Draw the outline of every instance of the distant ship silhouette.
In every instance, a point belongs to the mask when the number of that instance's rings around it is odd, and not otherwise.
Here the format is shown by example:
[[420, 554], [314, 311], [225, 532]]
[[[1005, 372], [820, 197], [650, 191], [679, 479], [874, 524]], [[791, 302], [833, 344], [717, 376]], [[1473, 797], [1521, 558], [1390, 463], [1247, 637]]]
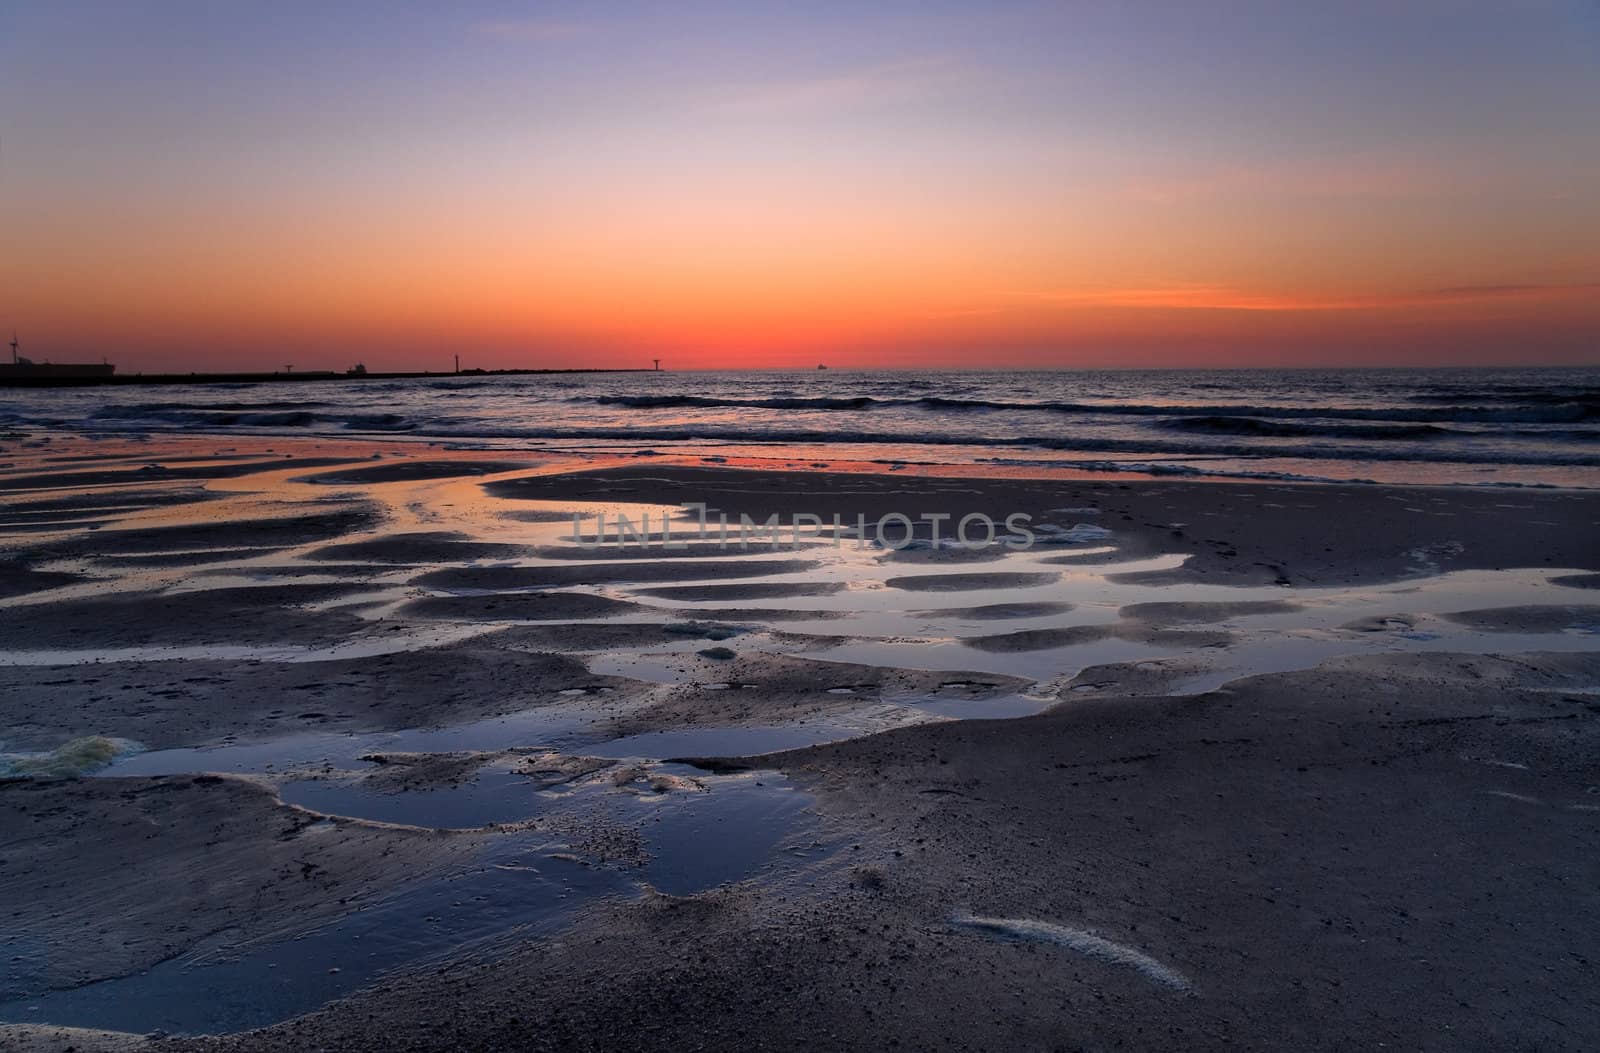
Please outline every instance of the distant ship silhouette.
[[824, 370], [828, 369], [828, 366], [824, 364], [818, 364], [816, 368], [819, 370]]
[[71, 363], [36, 363], [20, 355], [18, 338], [14, 332], [10, 345], [13, 360], [9, 363], [0, 363], [0, 383], [7, 379], [42, 378], [106, 377], [113, 375], [116, 367], [109, 363], [93, 364]]

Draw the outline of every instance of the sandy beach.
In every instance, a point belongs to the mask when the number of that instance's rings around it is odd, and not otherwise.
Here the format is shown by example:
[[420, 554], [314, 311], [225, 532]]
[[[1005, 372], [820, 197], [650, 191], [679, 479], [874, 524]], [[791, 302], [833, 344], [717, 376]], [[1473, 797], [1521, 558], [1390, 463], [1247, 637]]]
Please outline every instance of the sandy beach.
[[[0, 1047], [22, 1050], [853, 1048], [1594, 1048], [1597, 1026], [1600, 658], [1600, 492], [1560, 488], [1309, 484], [755, 456], [459, 450], [425, 443], [155, 436], [136, 441], [29, 432], [0, 440], [0, 879], [8, 894], [0, 980]], [[975, 514], [1001, 526], [993, 543], [963, 547], [954, 524]], [[739, 524], [776, 516], [780, 534], [740, 542]], [[1013, 515], [1032, 543], [1004, 544]]]

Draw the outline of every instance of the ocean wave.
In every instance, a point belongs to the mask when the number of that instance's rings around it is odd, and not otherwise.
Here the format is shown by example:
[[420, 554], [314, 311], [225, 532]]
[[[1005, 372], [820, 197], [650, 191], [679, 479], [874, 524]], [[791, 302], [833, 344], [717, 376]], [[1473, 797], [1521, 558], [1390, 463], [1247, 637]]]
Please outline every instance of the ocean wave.
[[199, 412], [203, 411], [232, 412], [307, 410], [331, 407], [338, 404], [319, 401], [262, 401], [258, 402], [153, 402], [126, 404], [109, 404], [94, 411], [92, 417], [104, 419], [135, 419], [141, 416], [171, 412]]
[[1306, 442], [1291, 445], [1209, 441], [1202, 443], [1148, 438], [1124, 439], [1060, 435], [978, 435], [742, 427], [685, 425], [680, 427], [523, 428], [454, 430], [429, 430], [427, 434], [446, 439], [509, 440], [578, 440], [641, 443], [686, 443], [710, 441], [762, 445], [870, 445], [1033, 449], [1189, 457], [1210, 455], [1251, 458], [1266, 455], [1322, 460], [1393, 461], [1580, 466], [1600, 466], [1600, 454], [1536, 449], [1452, 449], [1420, 444], [1378, 447]]
[[163, 409], [133, 417], [97, 414], [79, 423], [90, 431], [159, 431], [226, 432], [240, 427], [261, 434], [349, 433], [404, 434], [450, 441], [595, 441], [640, 443], [713, 441], [748, 444], [867, 445], [1033, 449], [1147, 455], [1291, 456], [1323, 460], [1390, 460], [1543, 465], [1600, 466], [1600, 453], [1573, 447], [1571, 437], [1596, 438], [1600, 431], [1505, 429], [1470, 431], [1411, 424], [1361, 424], [1265, 420], [1214, 414], [1153, 420], [1148, 431], [1113, 435], [1086, 428], [1015, 431], [1000, 427], [950, 429], [924, 426], [903, 419], [881, 418], [893, 428], [850, 429], [818, 426], [800, 417], [789, 423], [764, 419], [749, 422], [637, 421], [575, 427], [549, 415], [489, 418], [359, 412], [354, 406], [342, 414], [301, 411], [241, 413]]
[[308, 410], [258, 411], [251, 412], [216, 410], [207, 407], [149, 406], [133, 410], [117, 407], [107, 407], [90, 415], [91, 421], [109, 421], [144, 424], [165, 424], [184, 429], [197, 429], [247, 427], [272, 428], [307, 428], [328, 419]]
[[276, 429], [306, 429], [324, 425], [353, 430], [397, 431], [415, 429], [419, 423], [397, 413], [364, 414], [349, 412], [318, 413], [307, 407], [333, 408], [330, 403], [270, 403], [206, 404], [153, 403], [128, 406], [113, 405], [104, 407], [88, 415], [90, 420], [124, 423], [163, 424], [189, 430], [224, 429], [237, 427]]
[[[1057, 468], [1066, 467], [1088, 471], [1160, 476], [1198, 477], [1352, 485], [1382, 485], [1380, 480], [1364, 477], [1350, 477], [1333, 474], [1319, 475], [1277, 470], [1260, 470], [1210, 467], [1154, 461], [1075, 459], [1035, 459], [999, 456], [978, 459], [978, 463], [992, 464], [1009, 467]], [[1483, 486], [1506, 489], [1557, 489], [1556, 483], [1495, 479], [1486, 481], [1458, 482], [1443, 484], [1453, 486]], [[1593, 489], [1587, 485], [1579, 489]]]
[[1032, 402], [928, 396], [912, 399], [873, 397], [740, 398], [681, 394], [574, 396], [570, 401], [631, 409], [736, 408], [842, 411], [861, 411], [903, 407], [930, 410], [966, 412], [997, 411], [1075, 415], [1160, 416], [1296, 420], [1317, 418], [1400, 423], [1569, 423], [1600, 418], [1600, 401], [1564, 400], [1545, 404], [1459, 405], [1432, 407], [1400, 406], [1391, 407], [1187, 404], [1116, 402]]
[[1160, 462], [1082, 459], [1077, 460], [1006, 457], [978, 458], [978, 463], [992, 464], [1009, 467], [1065, 468], [1106, 473], [1126, 473], [1156, 476], [1202, 477], [1273, 481], [1372, 485], [1376, 481], [1368, 478], [1350, 478], [1334, 475], [1319, 475], [1273, 470], [1232, 469]]
[[1600, 442], [1600, 429], [1593, 428], [1583, 429], [1556, 428], [1548, 429], [1536, 429], [1514, 428], [1500, 433], [1513, 436], [1561, 441]]
[[397, 413], [382, 413], [380, 414], [354, 414], [338, 419], [341, 427], [351, 430], [380, 431], [386, 432], [415, 430], [419, 426], [419, 422]]
[[1538, 387], [1517, 385], [1486, 388], [1448, 388], [1443, 390], [1417, 393], [1408, 396], [1409, 401], [1425, 403], [1474, 404], [1509, 403], [1542, 404], [1593, 403], [1600, 402], [1600, 387]]
[[1263, 373], [921, 373], [915, 378], [877, 374], [764, 374], [487, 378], [461, 376], [290, 389], [266, 384], [171, 391], [17, 391], [0, 400], [0, 428], [72, 428], [96, 437], [166, 433], [430, 440], [464, 448], [555, 447], [626, 451], [728, 444], [755, 453], [778, 446], [818, 446], [839, 457], [917, 459], [932, 463], [1035, 458], [1057, 464], [1108, 461], [1145, 464], [1147, 472], [1182, 474], [1210, 461], [1293, 458], [1334, 475], [1428, 475], [1425, 466], [1531, 479], [1547, 474], [1575, 478], [1600, 465], [1600, 371], [1565, 372], [1539, 385], [1540, 373], [1478, 372], [1331, 374], [1299, 371]]
[[603, 395], [598, 397], [584, 396], [575, 397], [570, 401], [639, 409], [687, 408], [744, 408], [858, 410], [878, 405], [891, 404], [892, 400], [881, 400], [868, 396], [829, 398], [781, 397], [753, 399], [738, 399], [688, 395]]
[[1172, 418], [1161, 421], [1160, 426], [1171, 430], [1211, 434], [1274, 437], [1322, 437], [1391, 440], [1423, 440], [1449, 436], [1470, 434], [1431, 424], [1408, 424], [1356, 423], [1322, 424], [1280, 420], [1262, 420], [1251, 417], [1208, 415], [1206, 416]]

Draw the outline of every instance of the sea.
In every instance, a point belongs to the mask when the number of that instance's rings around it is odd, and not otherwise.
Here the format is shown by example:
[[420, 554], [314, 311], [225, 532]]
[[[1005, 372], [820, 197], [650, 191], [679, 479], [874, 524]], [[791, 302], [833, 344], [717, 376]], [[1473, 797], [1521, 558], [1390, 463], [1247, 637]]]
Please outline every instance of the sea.
[[678, 453], [708, 460], [849, 461], [894, 465], [993, 465], [997, 471], [1057, 468], [1146, 475], [1508, 486], [1600, 487], [1600, 368], [1498, 369], [1031, 371], [799, 371], [661, 372], [480, 376], [170, 386], [0, 390], [0, 429], [44, 428], [123, 437], [177, 432], [229, 436], [313, 436], [430, 442], [456, 449], [505, 448], [641, 456]]

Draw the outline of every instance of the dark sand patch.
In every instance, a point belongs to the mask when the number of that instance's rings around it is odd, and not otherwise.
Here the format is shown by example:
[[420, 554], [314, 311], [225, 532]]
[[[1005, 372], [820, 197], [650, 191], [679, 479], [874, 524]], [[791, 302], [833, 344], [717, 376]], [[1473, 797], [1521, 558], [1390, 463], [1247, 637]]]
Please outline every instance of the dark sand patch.
[[1126, 546], [1120, 546], [1106, 551], [1091, 551], [1044, 557], [1037, 561], [1043, 564], [1069, 566], [1101, 566], [1157, 557], [1171, 553], [1151, 550], [1139, 551], [1133, 550]]
[[328, 485], [357, 485], [403, 481], [423, 481], [464, 476], [474, 476], [521, 470], [537, 467], [543, 462], [524, 461], [414, 460], [407, 459], [298, 477], [292, 481]]
[[459, 751], [439, 753], [385, 752], [364, 755], [360, 759], [372, 765], [370, 769], [350, 777], [366, 789], [388, 794], [432, 790], [461, 785], [472, 780], [484, 766], [506, 754], [493, 751]]
[[37, 521], [0, 526], [0, 535], [8, 535], [17, 536], [48, 533], [61, 533], [76, 530], [88, 530], [101, 528], [116, 521], [110, 518], [84, 518], [76, 519], [49, 521]]
[[793, 610], [782, 608], [750, 608], [729, 607], [725, 608], [696, 608], [670, 612], [680, 617], [739, 623], [760, 623], [806, 621], [823, 621], [847, 617], [851, 612], [839, 610]]
[[115, 512], [138, 510], [133, 508], [120, 509], [86, 509], [78, 511], [0, 512], [0, 530], [5, 532], [22, 531], [35, 527], [51, 528], [68, 527], [76, 523], [98, 523], [107, 522]]
[[443, 569], [418, 576], [413, 583], [427, 587], [443, 589], [514, 589], [598, 584], [709, 580], [732, 578], [745, 578], [794, 573], [814, 568], [817, 564], [807, 560], [731, 560], [725, 561], [607, 563], [555, 566], [472, 567]]
[[676, 505], [691, 496], [698, 501], [704, 495], [710, 515], [724, 510], [735, 520], [740, 512], [762, 519], [773, 513], [788, 511], [787, 497], [798, 492], [828, 506], [814, 511], [828, 521], [836, 510], [853, 524], [855, 511], [867, 512], [869, 521], [904, 509], [893, 505], [874, 511], [865, 506], [855, 509], [838, 504], [836, 500], [885, 494], [902, 498], [909, 493], [972, 494], [976, 481], [968, 479], [917, 478], [807, 472], [752, 471], [726, 468], [648, 465], [572, 473], [556, 478], [581, 479], [581, 492], [552, 481], [551, 477], [532, 476], [486, 483], [483, 489], [492, 496], [513, 500], [577, 500], [612, 501], [624, 493], [646, 503]]
[[989, 653], [1032, 652], [1095, 642], [1113, 637], [1116, 633], [1117, 626], [1110, 624], [1099, 624], [1020, 630], [1007, 633], [964, 638], [960, 641], [963, 645]]
[[561, 625], [539, 625], [517, 626], [493, 632], [477, 639], [485, 646], [546, 651], [583, 652], [639, 648], [692, 639], [724, 640], [745, 632], [743, 627], [712, 623], [688, 621], [668, 623], [577, 623]]
[[1408, 632], [1414, 630], [1418, 622], [1418, 615], [1394, 614], [1392, 615], [1376, 615], [1355, 620], [1342, 624], [1339, 628], [1344, 631], [1362, 633], [1397, 632]]
[[636, 590], [639, 595], [655, 598], [685, 601], [733, 601], [830, 595], [843, 590], [846, 586], [840, 582], [811, 582], [781, 583], [745, 583], [722, 585], [681, 586]]
[[1550, 579], [1551, 583], [1565, 587], [1587, 589], [1600, 589], [1600, 573], [1591, 573], [1589, 574], [1577, 574], [1556, 576]]
[[512, 521], [539, 524], [565, 522], [570, 523], [574, 517], [572, 512], [558, 510], [516, 509], [494, 513], [496, 518]]
[[240, 463], [197, 464], [174, 468], [167, 464], [151, 463], [134, 469], [58, 472], [24, 475], [0, 475], [0, 491], [46, 490], [71, 487], [108, 486], [146, 483], [155, 481], [232, 479], [249, 475], [300, 467], [313, 468], [351, 463], [349, 458], [328, 457], [318, 458], [286, 458]]
[[811, 634], [790, 630], [778, 629], [762, 626], [759, 630], [776, 645], [784, 648], [786, 652], [794, 654], [827, 651], [833, 650], [842, 644], [856, 641], [863, 638], [858, 637], [835, 635]]
[[126, 490], [79, 492], [65, 492], [48, 497], [23, 500], [8, 497], [0, 505], [7, 514], [44, 516], [79, 513], [97, 515], [197, 503], [222, 498], [224, 494], [189, 488], [175, 488], [158, 490]]
[[651, 770], [646, 764], [636, 764], [621, 768], [612, 775], [612, 784], [623, 792], [635, 795], [647, 795], [673, 793], [696, 793], [707, 792], [707, 788], [701, 779]]
[[57, 1027], [52, 1025], [10, 1024], [0, 1023], [0, 1048], [10, 1053], [131, 1053], [152, 1048], [144, 1035], [94, 1029]]
[[2, 560], [0, 564], [0, 599], [7, 599], [79, 583], [87, 579], [70, 573], [35, 570], [24, 563], [12, 560]]
[[569, 656], [476, 646], [471, 642], [448, 647], [357, 658], [295, 663], [210, 660], [109, 662], [63, 666], [0, 666], [0, 718], [8, 748], [33, 751], [50, 749], [87, 734], [126, 738], [157, 749], [208, 744], [229, 735], [243, 741], [264, 740], [309, 730], [374, 731], [443, 726], [514, 713], [569, 700], [564, 690], [624, 697], [641, 686], [624, 678], [591, 674], [582, 662]]
[[1577, 628], [1600, 632], [1600, 605], [1528, 605], [1489, 608], [1442, 614], [1444, 619], [1482, 631], [1514, 633], [1551, 633]]
[[[58, 494], [47, 499], [26, 501], [12, 499], [0, 500], [0, 534], [14, 536], [18, 545], [27, 535], [45, 533], [80, 534], [108, 527], [132, 514], [156, 508], [200, 503], [224, 496], [197, 489], [174, 489], [169, 491], [100, 491]], [[48, 544], [55, 547], [63, 543], [58, 541]]]
[[166, 526], [105, 530], [51, 544], [48, 550], [53, 554], [97, 557], [109, 554], [140, 554], [239, 547], [289, 548], [331, 540], [347, 533], [371, 529], [377, 522], [376, 512], [371, 508], [360, 506], [315, 513], [241, 520], [220, 519]]
[[589, 618], [606, 618], [647, 610], [642, 606], [613, 598], [582, 593], [560, 592], [524, 592], [478, 595], [424, 597], [405, 604], [400, 610], [401, 615], [447, 621], [564, 621]]
[[566, 754], [552, 750], [540, 750], [527, 757], [516, 770], [533, 782], [542, 790], [578, 781], [614, 766], [616, 761], [609, 759]]
[[1226, 648], [1236, 640], [1235, 633], [1220, 629], [1200, 629], [1170, 628], [1139, 623], [1124, 623], [1117, 626], [1115, 632], [1116, 638], [1147, 645], [1177, 649], [1212, 648]]
[[337, 561], [361, 561], [394, 564], [444, 563], [463, 562], [481, 559], [509, 559], [527, 555], [532, 550], [522, 545], [475, 541], [468, 534], [442, 531], [392, 534], [373, 539], [327, 546], [308, 553], [305, 558], [312, 560]]
[[289, 563], [241, 567], [236, 570], [212, 571], [207, 573], [236, 574], [254, 579], [268, 580], [289, 579], [305, 577], [333, 577], [352, 581], [369, 579], [397, 573], [404, 573], [404, 567], [397, 569], [394, 565], [365, 563], [331, 563]]
[[173, 645], [278, 643], [303, 644], [326, 642], [366, 631], [372, 624], [347, 612], [306, 610], [303, 605], [350, 597], [362, 591], [362, 586], [343, 583], [318, 583], [212, 589], [177, 593], [133, 592], [0, 608], [0, 637], [25, 650]]
[[982, 699], [1026, 688], [1030, 681], [991, 673], [910, 670], [868, 665], [829, 662], [784, 655], [743, 654], [731, 659], [707, 660], [703, 680], [671, 687], [664, 697], [613, 721], [609, 727], [617, 736], [682, 727], [722, 727], [791, 722], [860, 708], [864, 701], [877, 701], [906, 696]]
[[1060, 575], [1056, 573], [1004, 572], [1000, 573], [973, 573], [927, 574], [887, 578], [884, 584], [888, 587], [908, 591], [931, 592], [951, 592], [1025, 588], [1042, 586], [1059, 580]]
[[283, 551], [279, 548], [261, 547], [250, 547], [124, 555], [101, 556], [94, 561], [102, 566], [117, 567], [180, 567], [229, 562], [252, 559]]
[[[1183, 565], [1172, 568], [1121, 572], [1107, 575], [1106, 579], [1112, 583], [1156, 587], [1194, 582], [1196, 578], [1189, 567], [1195, 558], [1191, 555]], [[1290, 586], [1296, 583], [1288, 568], [1282, 564], [1257, 561], [1253, 566], [1235, 568], [1230, 584], [1258, 586]]]
[[547, 546], [539, 548], [536, 553], [540, 558], [554, 560], [633, 560], [726, 558], [780, 554], [788, 552], [824, 547], [815, 543], [790, 544], [786, 541], [778, 544], [754, 540], [743, 546], [735, 540], [728, 543], [691, 541], [675, 542], [670, 545], [657, 543], [644, 545], [609, 543], [587, 547], [575, 543], [569, 546]]
[[1102, 664], [1085, 668], [1062, 688], [1060, 704], [1069, 705], [1083, 697], [1146, 697], [1167, 695], [1177, 683], [1209, 672], [1209, 666], [1204, 660], [1192, 655], [1130, 662]]
[[8, 890], [6, 927], [15, 947], [35, 947], [7, 964], [3, 997], [12, 998], [134, 973], [182, 952], [263, 937], [343, 913], [346, 902], [428, 874], [473, 847], [474, 839], [432, 831], [349, 822], [319, 823], [316, 814], [283, 805], [269, 788], [243, 779], [214, 776], [0, 782], [0, 880]]
[[1120, 609], [1119, 614], [1124, 619], [1158, 625], [1211, 624], [1241, 617], [1294, 613], [1303, 609], [1300, 604], [1287, 601], [1237, 601], [1233, 602], [1156, 602], [1128, 605]]
[[959, 643], [987, 653], [1029, 652], [1074, 646], [1113, 638], [1151, 645], [1176, 648], [1193, 647], [1222, 647], [1232, 643], [1233, 635], [1227, 632], [1166, 629], [1141, 623], [1111, 623], [1021, 630], [1002, 634], [962, 638]]
[[949, 548], [914, 547], [883, 552], [880, 559], [886, 562], [917, 564], [929, 563], [943, 565], [993, 562], [1001, 560], [1012, 554], [1011, 550], [998, 543], [980, 548], [957, 547]]
[[372, 767], [352, 777], [364, 788], [386, 794], [425, 791], [457, 786], [470, 782], [488, 765], [510, 763], [514, 771], [524, 776], [540, 791], [576, 781], [615, 765], [615, 760], [572, 755], [534, 747], [519, 747], [497, 751], [465, 751], [438, 753], [385, 752], [368, 754], [362, 757]]
[[1073, 609], [1074, 604], [1063, 602], [1017, 602], [914, 612], [921, 617], [969, 620], [1005, 620], [1044, 617], [1068, 612]]

